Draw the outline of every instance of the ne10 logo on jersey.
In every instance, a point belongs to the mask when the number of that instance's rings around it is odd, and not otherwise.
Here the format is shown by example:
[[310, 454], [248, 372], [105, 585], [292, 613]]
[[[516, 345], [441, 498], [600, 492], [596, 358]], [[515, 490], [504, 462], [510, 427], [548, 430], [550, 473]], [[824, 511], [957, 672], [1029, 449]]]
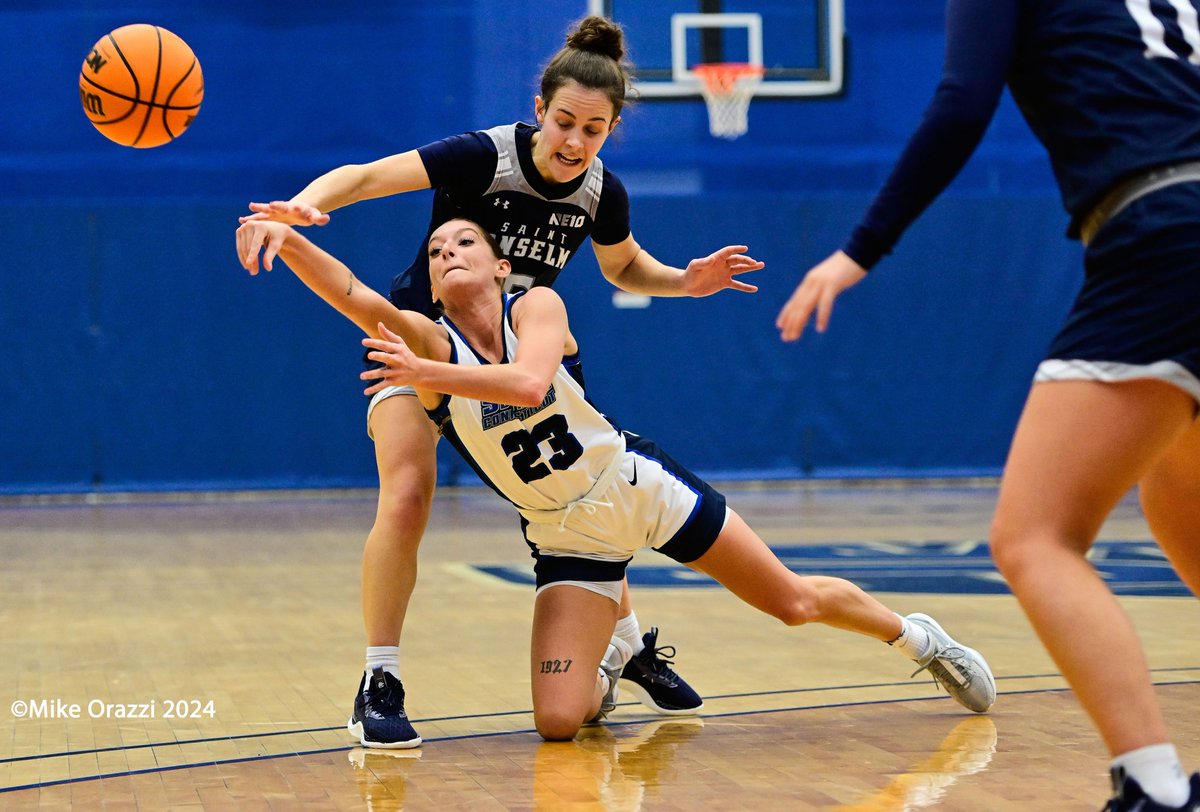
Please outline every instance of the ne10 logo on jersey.
[[549, 225], [554, 225], [571, 228], [582, 228], [585, 224], [585, 215], [581, 214], [555, 213], [549, 214]]
[[[1146, 47], [1144, 54], [1147, 58], [1157, 58], [1180, 59], [1179, 55], [1166, 44], [1166, 27], [1163, 21], [1156, 17], [1151, 6], [1151, 0], [1125, 0], [1126, 8], [1137, 24]], [[1175, 21], [1181, 31], [1183, 38], [1191, 51], [1188, 60], [1191, 64], [1200, 65], [1200, 26], [1196, 7], [1188, 0], [1168, 0], [1175, 12]]]

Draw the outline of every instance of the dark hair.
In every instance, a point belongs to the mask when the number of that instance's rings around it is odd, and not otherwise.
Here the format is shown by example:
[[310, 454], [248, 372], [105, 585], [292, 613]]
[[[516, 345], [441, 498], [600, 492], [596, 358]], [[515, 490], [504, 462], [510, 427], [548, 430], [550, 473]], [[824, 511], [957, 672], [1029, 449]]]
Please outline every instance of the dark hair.
[[551, 60], [544, 70], [541, 80], [540, 94], [547, 107], [555, 93], [569, 81], [574, 81], [586, 88], [605, 91], [612, 103], [615, 119], [625, 105], [629, 76], [625, 61], [626, 49], [623, 29], [614, 22], [601, 16], [589, 16], [580, 21], [567, 36], [565, 45]]

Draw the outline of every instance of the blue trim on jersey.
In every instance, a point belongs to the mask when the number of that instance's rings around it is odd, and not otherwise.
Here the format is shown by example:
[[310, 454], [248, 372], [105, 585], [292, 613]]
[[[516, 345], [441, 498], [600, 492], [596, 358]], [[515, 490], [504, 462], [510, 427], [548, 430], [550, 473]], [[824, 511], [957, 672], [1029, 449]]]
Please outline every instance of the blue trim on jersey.
[[[475, 472], [482, 482], [506, 501], [513, 504], [476, 463], [459, 437], [451, 419], [450, 410], [451, 395], [443, 394], [440, 403], [432, 409], [426, 409], [427, 416], [435, 423], [441, 434], [448, 441]], [[450, 344], [450, 354], [448, 362], [454, 364], [458, 362], [457, 345], [451, 339]]]
[[719, 535], [724, 525], [726, 512], [726, 497], [674, 459], [653, 441], [640, 435], [624, 432], [628, 450], [638, 455], [656, 462], [677, 479], [689, 487], [698, 498], [690, 516], [669, 541], [658, 547], [657, 551], [680, 563], [686, 564], [696, 560], [709, 550]]
[[[479, 466], [457, 433], [450, 416], [450, 403], [452, 396], [445, 393], [440, 403], [433, 409], [426, 409], [427, 414], [439, 428], [442, 434], [475, 472], [484, 483], [507, 502], [515, 506], [515, 503], [496, 486]], [[490, 361], [480, 355], [471, 343], [448, 317], [443, 315], [440, 321], [447, 330], [452, 330], [482, 365], [491, 365]], [[504, 308], [502, 312], [502, 322], [507, 321], [511, 327], [511, 304], [525, 292], [521, 291], [513, 294], [500, 293], [504, 300]], [[501, 334], [502, 346], [501, 363], [507, 363], [508, 356], [507, 333], [502, 324]], [[459, 359], [456, 343], [451, 339], [448, 363], [457, 364]]]
[[585, 401], [594, 406], [588, 398], [586, 391], [586, 385], [583, 371], [580, 351], [578, 350], [574, 353], [563, 356], [562, 365], [568, 374], [579, 386], [584, 392]]
[[515, 327], [512, 321], [512, 305], [522, 296], [528, 291], [522, 290], [517, 292], [503, 294], [505, 298], [503, 313], [503, 318], [515, 334]]
[[[479, 467], [459, 436], [450, 415], [450, 403], [453, 396], [444, 393], [442, 399], [438, 405], [432, 409], [426, 409], [426, 413], [439, 429], [440, 433], [444, 437], [475, 472], [482, 482], [507, 502], [513, 504], [503, 492], [494, 484], [483, 470]], [[457, 345], [451, 339], [448, 363], [458, 364]]]
[[[508, 363], [508, 358], [507, 332], [503, 329], [505, 321], [511, 326], [511, 318], [509, 313], [512, 301], [523, 292], [515, 294], [500, 294], [504, 300], [504, 305], [502, 310], [501, 349], [501, 358], [500, 363]], [[458, 336], [482, 365], [493, 365], [493, 363], [479, 353], [461, 331], [448, 316], [443, 315], [440, 320]], [[455, 358], [453, 363], [458, 362]]]
[[[442, 399], [437, 406], [432, 409], [426, 409], [426, 413], [443, 434], [445, 429], [450, 426], [450, 414], [449, 407], [451, 396], [443, 392]], [[447, 362], [452, 364], [456, 364], [458, 360], [457, 347], [453, 340], [449, 341], [450, 349], [450, 355]]]

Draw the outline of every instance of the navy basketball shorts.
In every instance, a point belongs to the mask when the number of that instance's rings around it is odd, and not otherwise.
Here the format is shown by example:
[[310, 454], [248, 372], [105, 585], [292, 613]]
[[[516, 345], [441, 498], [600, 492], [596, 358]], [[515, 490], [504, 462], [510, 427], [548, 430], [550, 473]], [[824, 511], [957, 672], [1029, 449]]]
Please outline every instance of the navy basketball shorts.
[[625, 431], [627, 446], [616, 481], [598, 500], [607, 503], [590, 510], [575, 509], [562, 528], [557, 524], [521, 523], [534, 559], [537, 589], [569, 582], [609, 596], [618, 601], [626, 566], [635, 550], [647, 546], [683, 564], [691, 563], [707, 552], [723, 529], [727, 516], [726, 498], [663, 451], [654, 441]]
[[1118, 381], [1151, 378], [1164, 380], [1190, 393], [1200, 405], [1200, 183], [1193, 182], [1167, 187], [1137, 200], [1102, 227], [1085, 252], [1085, 281], [1063, 328], [1055, 338], [1034, 381], [1081, 380]]

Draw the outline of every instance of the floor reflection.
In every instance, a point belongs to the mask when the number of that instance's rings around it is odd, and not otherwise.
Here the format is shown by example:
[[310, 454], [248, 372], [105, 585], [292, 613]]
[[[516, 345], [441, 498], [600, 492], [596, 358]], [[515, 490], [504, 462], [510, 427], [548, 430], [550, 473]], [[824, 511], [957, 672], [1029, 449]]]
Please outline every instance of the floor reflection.
[[407, 787], [407, 772], [422, 756], [422, 749], [408, 749], [392, 750], [360, 748], [353, 748], [349, 753], [349, 762], [364, 803], [364, 808], [370, 812], [392, 812], [403, 809]]
[[941, 801], [949, 788], [960, 778], [981, 772], [989, 765], [996, 750], [997, 732], [994, 722], [988, 716], [973, 716], [960, 721], [942, 741], [935, 752], [910, 768], [907, 772], [897, 775], [878, 793], [856, 804], [837, 807], [840, 812], [908, 812], [932, 807]]
[[569, 805], [574, 809], [594, 809], [612, 812], [628, 812], [641, 809], [646, 796], [655, 797], [658, 786], [672, 782], [675, 777], [672, 764], [678, 748], [703, 730], [704, 721], [697, 717], [678, 717], [654, 720], [633, 729], [611, 728], [602, 725], [586, 728], [575, 741], [567, 742], [541, 743], [535, 755], [533, 781], [534, 809], [548, 812]]

